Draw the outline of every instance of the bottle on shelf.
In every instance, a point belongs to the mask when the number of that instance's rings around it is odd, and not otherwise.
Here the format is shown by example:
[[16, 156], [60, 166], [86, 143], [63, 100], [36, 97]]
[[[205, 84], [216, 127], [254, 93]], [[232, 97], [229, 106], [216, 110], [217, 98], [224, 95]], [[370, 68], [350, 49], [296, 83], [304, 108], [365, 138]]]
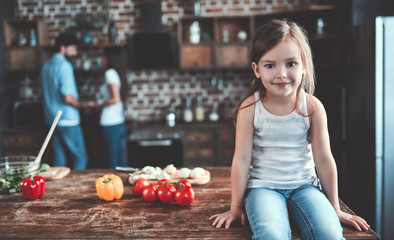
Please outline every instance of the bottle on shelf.
[[218, 107], [218, 103], [214, 103], [214, 106], [209, 115], [209, 120], [215, 122], [219, 120]]
[[190, 27], [190, 42], [194, 44], [198, 44], [200, 41], [200, 26], [198, 21], [193, 21], [193, 22]]
[[198, 0], [196, 0], [193, 5], [193, 11], [194, 15], [201, 15], [200, 1]]
[[18, 45], [21, 46], [25, 46], [27, 44], [27, 40], [24, 34], [22, 33], [20, 33], [18, 37]]
[[31, 80], [29, 76], [27, 74], [22, 82], [21, 80], [21, 87], [20, 98], [24, 101], [29, 101], [27, 100], [33, 96], [33, 92], [31, 86]]
[[108, 29], [109, 42], [112, 43], [117, 43], [117, 37], [116, 39], [117, 32], [115, 23], [112, 19], [109, 24]]
[[83, 42], [87, 44], [91, 44], [93, 40], [91, 33], [89, 30], [87, 30], [83, 32], [82, 35]]
[[327, 24], [324, 20], [323, 18], [318, 18], [316, 22], [316, 34], [319, 35], [325, 35], [326, 33], [326, 28]]
[[202, 96], [200, 96], [197, 98], [197, 102], [195, 110], [195, 117], [196, 121], [200, 122], [204, 121], [205, 117], [204, 115], [203, 100]]
[[183, 112], [183, 118], [185, 122], [189, 123], [193, 121], [193, 117], [192, 104], [190, 98], [188, 98], [186, 102], [186, 104], [185, 108]]
[[30, 34], [30, 46], [34, 46], [33, 47], [37, 45], [37, 41], [35, 31], [34, 29], [31, 29]]
[[173, 106], [171, 106], [166, 116], [166, 120], [168, 128], [169, 127], [175, 127], [176, 123], [176, 118], [175, 107]]

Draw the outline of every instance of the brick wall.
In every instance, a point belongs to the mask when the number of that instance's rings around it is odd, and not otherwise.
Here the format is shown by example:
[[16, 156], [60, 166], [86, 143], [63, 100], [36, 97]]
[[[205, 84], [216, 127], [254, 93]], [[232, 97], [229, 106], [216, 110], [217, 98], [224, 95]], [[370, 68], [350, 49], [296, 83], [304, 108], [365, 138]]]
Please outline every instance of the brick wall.
[[187, 98], [191, 98], [194, 107], [196, 103], [196, 98], [202, 95], [206, 114], [208, 114], [216, 105], [221, 113], [222, 117], [229, 117], [225, 113], [233, 109], [234, 105], [245, 95], [251, 75], [250, 70], [237, 71], [231, 70], [224, 71], [198, 71], [152, 72], [130, 72], [129, 78], [131, 79], [130, 90], [130, 97], [128, 100], [128, 117], [141, 120], [160, 120], [165, 114], [171, 106], [175, 108], [180, 117], [182, 109], [184, 109]]
[[[242, 98], [246, 92], [251, 74], [251, 70], [225, 70], [187, 71], [183, 70], [161, 71], [128, 71], [129, 92], [127, 103], [127, 118], [142, 121], [158, 120], [162, 119], [168, 109], [172, 106], [175, 106], [179, 114], [184, 106], [184, 100], [188, 96], [195, 100], [196, 96], [203, 96], [204, 104], [207, 113], [215, 105], [219, 105], [224, 112]], [[117, 39], [123, 43], [127, 37], [140, 30], [140, 0], [20, 0], [15, 2], [15, 15], [20, 18], [31, 19], [44, 19], [48, 26], [50, 38], [52, 42], [56, 35], [70, 25], [69, 19], [73, 19], [82, 14], [91, 17], [97, 22], [107, 16], [115, 20], [117, 31]], [[289, 10], [301, 5], [315, 4], [318, 0], [200, 0], [200, 6], [201, 16], [260, 14], [274, 11]], [[161, 1], [163, 30], [176, 33], [178, 20], [181, 16], [193, 13], [193, 0], [167, 0]], [[37, 76], [31, 76], [20, 81], [20, 98], [27, 100], [41, 100]], [[94, 76], [87, 79], [82, 76], [77, 81], [81, 95], [85, 94], [94, 95], [102, 81], [102, 76]], [[106, 23], [91, 32], [95, 43], [108, 40], [107, 25]]]

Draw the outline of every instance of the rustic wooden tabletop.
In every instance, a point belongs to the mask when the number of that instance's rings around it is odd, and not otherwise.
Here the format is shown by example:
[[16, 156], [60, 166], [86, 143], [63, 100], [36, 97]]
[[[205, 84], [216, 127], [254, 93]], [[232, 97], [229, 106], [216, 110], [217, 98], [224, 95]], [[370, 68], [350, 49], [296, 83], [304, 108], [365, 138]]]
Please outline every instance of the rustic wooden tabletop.
[[[0, 238], [5, 239], [12, 238], [25, 239], [29, 238], [40, 239], [56, 238], [73, 239], [82, 239], [86, 238], [95, 239], [131, 238], [148, 239], [171, 239], [175, 238], [202, 239], [251, 239], [251, 232], [248, 225], [242, 226], [239, 222], [233, 223], [230, 229], [217, 229], [213, 227], [208, 219], [211, 215], [228, 210], [230, 202], [230, 167], [207, 167], [211, 174], [211, 180], [208, 184], [200, 186], [193, 186], [196, 193], [196, 199], [192, 205], [184, 207], [173, 204], [166, 204], [159, 202], [147, 202], [132, 193], [130, 185], [127, 181], [128, 173], [105, 169], [93, 169], [81, 171], [73, 171], [63, 179], [46, 182], [46, 191], [43, 198], [33, 201], [25, 200], [21, 193], [9, 195], [0, 195]], [[95, 179], [107, 173], [115, 173], [123, 179], [125, 184], [125, 194], [121, 199], [108, 202], [98, 199], [95, 188]], [[348, 239], [379, 239], [373, 231], [363, 232], [357, 232], [345, 226], [343, 235]], [[351, 211], [343, 203], [342, 208]], [[293, 239], [300, 239], [294, 235]]]

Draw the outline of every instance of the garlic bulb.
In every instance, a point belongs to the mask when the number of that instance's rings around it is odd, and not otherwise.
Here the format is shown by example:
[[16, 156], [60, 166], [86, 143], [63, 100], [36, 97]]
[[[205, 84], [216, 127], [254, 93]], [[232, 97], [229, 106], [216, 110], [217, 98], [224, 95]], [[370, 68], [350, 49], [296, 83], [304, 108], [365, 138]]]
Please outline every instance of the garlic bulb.
[[181, 178], [189, 178], [190, 176], [190, 174], [191, 170], [187, 168], [181, 168], [178, 172], [178, 177]]
[[164, 171], [169, 174], [175, 174], [177, 170], [174, 166], [173, 164], [169, 164], [171, 165], [167, 165], [165, 169], [164, 167]]
[[168, 179], [169, 180], [170, 179], [170, 175], [164, 171], [162, 171], [158, 176], [157, 174], [157, 179], [161, 180], [162, 179]]
[[193, 178], [201, 178], [202, 176], [203, 174], [204, 176], [205, 171], [206, 170], [200, 167], [197, 167], [195, 168], [191, 171], [190, 176]]
[[132, 180], [135, 181], [139, 179], [140, 178], [144, 178], [148, 180], [151, 180], [156, 179], [154, 176], [147, 174], [134, 175], [130, 174], [132, 176]]
[[142, 173], [151, 174], [155, 171], [155, 168], [151, 166], [145, 166], [141, 171]]

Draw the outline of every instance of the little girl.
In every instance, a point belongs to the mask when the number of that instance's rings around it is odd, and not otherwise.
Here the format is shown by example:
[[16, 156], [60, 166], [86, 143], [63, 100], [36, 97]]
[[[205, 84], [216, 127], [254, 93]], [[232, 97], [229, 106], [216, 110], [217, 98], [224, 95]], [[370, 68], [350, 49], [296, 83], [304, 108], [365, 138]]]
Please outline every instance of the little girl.
[[289, 216], [294, 220], [300, 230], [302, 239], [343, 239], [341, 223], [351, 225], [358, 230], [368, 230], [369, 226], [365, 220], [358, 216], [348, 214], [341, 211], [338, 198], [336, 165], [330, 149], [326, 112], [321, 102], [314, 95], [314, 70], [311, 51], [306, 32], [295, 23], [287, 20], [272, 20], [263, 26], [256, 34], [252, 48], [252, 67], [255, 75], [252, 81], [252, 85], [246, 97], [240, 103], [235, 110], [236, 128], [236, 141], [231, 173], [231, 183], [232, 189], [230, 210], [224, 213], [212, 215], [209, 220], [214, 220], [212, 225], [219, 228], [224, 224], [227, 229], [234, 220], [239, 219], [245, 225], [247, 215], [253, 234], [253, 239], [291, 239]]

